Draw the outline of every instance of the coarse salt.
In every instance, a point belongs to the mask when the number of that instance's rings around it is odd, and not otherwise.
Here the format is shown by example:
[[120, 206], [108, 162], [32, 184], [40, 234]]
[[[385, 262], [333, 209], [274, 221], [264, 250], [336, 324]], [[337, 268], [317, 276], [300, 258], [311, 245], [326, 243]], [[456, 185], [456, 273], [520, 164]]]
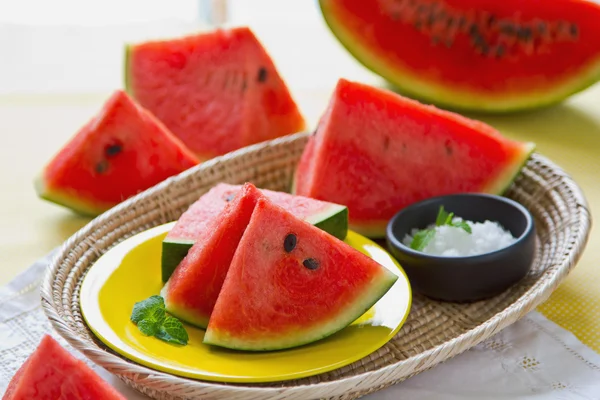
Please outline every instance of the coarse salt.
[[[451, 257], [455, 257], [472, 256], [492, 252], [506, 247], [517, 241], [508, 230], [505, 230], [499, 223], [486, 220], [484, 223], [468, 221], [464, 221], [471, 227], [472, 233], [470, 234], [461, 228], [447, 225], [438, 226], [430, 225], [429, 229], [435, 228], [435, 234], [422, 251], [427, 254], [438, 256]], [[410, 235], [406, 235], [403, 242], [406, 246], [410, 247], [413, 237], [420, 229], [413, 229]], [[455, 223], [463, 220], [458, 217], [453, 219]]]

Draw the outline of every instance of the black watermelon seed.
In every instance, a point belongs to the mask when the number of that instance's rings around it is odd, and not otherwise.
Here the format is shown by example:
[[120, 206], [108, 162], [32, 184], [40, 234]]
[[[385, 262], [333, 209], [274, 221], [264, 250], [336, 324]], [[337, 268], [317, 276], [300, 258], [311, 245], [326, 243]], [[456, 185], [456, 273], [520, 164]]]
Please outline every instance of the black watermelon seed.
[[578, 38], [579, 31], [578, 26], [575, 24], [571, 24], [569, 30], [572, 36], [576, 38], [577, 36]]
[[518, 30], [520, 31], [517, 32], [517, 36], [525, 41], [527, 41], [531, 40], [532, 36], [532, 29], [529, 27], [525, 27]]
[[105, 154], [107, 157], [111, 157], [116, 155], [120, 153], [122, 150], [122, 146], [118, 144], [112, 144], [114, 145], [110, 145], [105, 148]]
[[230, 194], [225, 198], [226, 203], [231, 201], [235, 198], [236, 194], [234, 193]]
[[384, 141], [383, 145], [385, 151], [386, 150], [389, 148], [390, 140], [389, 136], [385, 135], [387, 136], [384, 136]]
[[289, 252], [293, 251], [296, 246], [297, 242], [297, 238], [295, 234], [291, 233], [285, 237], [284, 242], [284, 250], [289, 253]]
[[449, 157], [450, 156], [453, 154], [453, 150], [451, 145], [450, 143], [446, 143], [445, 146], [446, 153]]
[[501, 27], [501, 32], [508, 35], [514, 35], [517, 30], [515, 26], [513, 24], [509, 23], [503, 23]]
[[476, 35], [478, 35], [478, 32], [479, 30], [476, 24], [472, 24], [469, 28], [469, 34], [473, 36]]
[[461, 29], [465, 27], [466, 23], [466, 18], [464, 16], [460, 16], [458, 21], [458, 25], [459, 29]]
[[430, 29], [433, 25], [435, 21], [435, 16], [432, 14], [430, 14], [427, 19], [426, 24]]
[[308, 258], [303, 261], [303, 266], [310, 270], [316, 270], [319, 266], [319, 262], [313, 258]]
[[540, 34], [544, 34], [546, 31], [546, 24], [543, 22], [539, 22], [537, 25], [537, 29]]
[[492, 26], [496, 21], [496, 19], [495, 15], [492, 14], [488, 16], [487, 20], [487, 24], [488, 26]]
[[261, 67], [258, 72], [258, 76], [257, 78], [258, 82], [265, 82], [267, 78], [267, 72], [266, 68], [262, 67]]
[[498, 45], [496, 49], [496, 57], [501, 58], [505, 53], [505, 47], [502, 45]]
[[95, 171], [100, 174], [101, 174], [107, 171], [109, 165], [107, 160], [103, 160], [98, 163], [97, 163], [95, 167]]

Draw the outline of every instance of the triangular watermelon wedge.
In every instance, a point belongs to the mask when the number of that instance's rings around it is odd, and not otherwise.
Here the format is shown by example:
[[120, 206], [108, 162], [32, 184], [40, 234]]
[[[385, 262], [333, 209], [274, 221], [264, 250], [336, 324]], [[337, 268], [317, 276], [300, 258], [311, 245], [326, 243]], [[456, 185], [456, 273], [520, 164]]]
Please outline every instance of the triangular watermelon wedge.
[[464, 192], [480, 192], [500, 194], [511, 184], [534, 149], [534, 144], [511, 140], [486, 124], [406, 98], [390, 91], [347, 80], [340, 79], [315, 134], [311, 136], [302, 156], [295, 174], [295, 194], [346, 205], [349, 211], [349, 225], [352, 230], [371, 237], [384, 237], [387, 223], [395, 213], [412, 203], [436, 196]]
[[204, 343], [235, 349], [255, 351], [284, 349], [309, 343], [331, 335], [349, 325], [376, 303], [391, 287], [397, 279], [396, 275], [370, 258], [341, 241], [289, 213], [265, 198], [258, 200], [248, 226], [237, 248], [226, 278], [211, 316], [204, 339]]
[[270, 56], [252, 31], [246, 27], [237, 27], [229, 29], [218, 29], [184, 37], [134, 44], [127, 46], [125, 73], [127, 91], [138, 101], [155, 115], [201, 159], [207, 159], [252, 144], [301, 131], [305, 128], [305, 121]]
[[66, 350], [49, 335], [45, 335], [35, 351], [29, 357], [12, 378], [2, 400], [40, 400], [79, 399], [127, 400], [82, 361], [77, 359]]
[[136, 194], [152, 186], [197, 164], [198, 160], [192, 153], [149, 112], [137, 104], [123, 91], [117, 90], [106, 102], [99, 114], [93, 118], [52, 158], [36, 181], [36, 189], [39, 196], [45, 199], [70, 208], [82, 214], [95, 216]]
[[257, 200], [263, 196], [259, 190], [251, 183], [246, 183], [235, 197], [198, 237], [186, 256], [177, 267], [164, 287], [161, 293], [165, 301], [166, 309], [175, 316], [191, 324], [205, 328], [218, 296], [238, 244], [249, 222]]

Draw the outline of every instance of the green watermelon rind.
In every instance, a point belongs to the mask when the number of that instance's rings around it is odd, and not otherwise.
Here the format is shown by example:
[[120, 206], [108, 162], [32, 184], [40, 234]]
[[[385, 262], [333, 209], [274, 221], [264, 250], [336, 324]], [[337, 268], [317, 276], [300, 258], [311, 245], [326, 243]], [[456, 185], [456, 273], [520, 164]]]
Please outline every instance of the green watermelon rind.
[[131, 75], [130, 62], [131, 52], [133, 45], [129, 44], [125, 44], [124, 65], [124, 90], [129, 94], [135, 98], [131, 85], [131, 79], [132, 81]]
[[182, 307], [178, 303], [169, 303], [169, 296], [167, 295], [169, 286], [169, 282], [167, 282], [161, 290], [160, 294], [165, 300], [165, 307], [168, 312], [172, 315], [182, 320], [187, 324], [203, 329], [207, 328], [209, 320], [209, 316], [190, 312], [190, 311], [194, 311], [188, 308]]
[[171, 238], [166, 237], [162, 242], [161, 263], [161, 267], [162, 281], [166, 283], [179, 264], [187, 254], [189, 250], [194, 244], [194, 240]]
[[249, 346], [247, 342], [237, 340], [224, 335], [220, 335], [214, 330], [207, 330], [202, 343], [236, 350], [251, 351], [272, 351], [281, 350], [304, 345], [318, 341], [330, 336], [336, 333], [350, 325], [369, 310], [374, 305], [390, 290], [397, 280], [398, 276], [386, 268], [382, 267], [383, 272], [376, 281], [371, 281], [371, 286], [360, 298], [356, 299], [351, 307], [347, 307], [346, 311], [338, 316], [327, 324], [320, 324], [311, 330], [306, 330], [298, 331], [295, 335], [280, 339], [269, 339], [267, 344], [263, 346], [255, 344]]
[[[331, 204], [319, 212], [305, 218], [306, 221], [341, 240], [346, 238], [348, 230], [348, 211], [347, 207], [336, 204]], [[166, 236], [162, 243], [162, 253], [161, 257], [162, 273], [162, 278], [163, 282], [167, 282], [169, 278], [179, 264], [187, 254], [189, 250], [193, 245], [194, 241], [189, 239], [177, 238]]]
[[335, 13], [328, 8], [329, 0], [319, 0], [320, 9], [326, 23], [333, 34], [344, 48], [361, 64], [393, 85], [404, 94], [425, 102], [430, 102], [451, 110], [462, 111], [475, 111], [499, 114], [530, 110], [550, 106], [561, 102], [570, 96], [591, 86], [600, 80], [600, 57], [581, 72], [575, 75], [567, 82], [556, 86], [555, 90], [544, 93], [517, 93], [511, 97], [487, 96], [483, 94], [471, 94], [450, 89], [421, 80], [418, 76], [400, 68], [396, 70], [382, 59], [370, 53], [369, 49], [358, 44], [350, 31], [335, 17]]
[[346, 237], [348, 232], [348, 218], [349, 214], [348, 207], [336, 204], [332, 204], [323, 210], [308, 217], [304, 218], [304, 220], [326, 232], [343, 241]]
[[59, 190], [53, 190], [47, 187], [46, 183], [42, 174], [39, 174], [34, 180], [34, 188], [39, 198], [70, 209], [77, 214], [87, 217], [96, 217], [111, 207], [107, 205], [96, 205], [90, 202], [83, 201], [75, 196], [69, 194]]

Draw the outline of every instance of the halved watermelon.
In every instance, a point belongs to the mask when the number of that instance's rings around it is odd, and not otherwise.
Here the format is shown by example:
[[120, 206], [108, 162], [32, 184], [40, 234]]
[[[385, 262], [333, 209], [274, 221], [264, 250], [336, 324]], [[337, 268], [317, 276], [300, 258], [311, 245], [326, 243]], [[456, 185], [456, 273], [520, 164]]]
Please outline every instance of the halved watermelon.
[[257, 200], [264, 195], [251, 183], [246, 183], [231, 202], [214, 218], [207, 224], [205, 229], [199, 235], [187, 255], [174, 271], [161, 293], [164, 299], [167, 311], [179, 318], [191, 324], [205, 328], [224, 281], [232, 259], [238, 244], [250, 219]]
[[207, 159], [249, 145], [304, 130], [305, 122], [289, 91], [268, 54], [251, 30], [245, 27], [221, 29], [186, 37], [169, 40], [149, 42], [128, 46], [126, 54], [126, 88], [141, 104], [152, 112], [201, 159]]
[[538, 107], [557, 102], [600, 80], [600, 6], [592, 1], [578, 0], [556, 0], [552, 1], [528, 0], [319, 0], [322, 13], [332, 32], [357, 60], [392, 83], [411, 96], [448, 107], [499, 112]]
[[351, 229], [370, 237], [384, 237], [386, 224], [393, 215], [407, 205], [434, 196], [462, 192], [483, 192], [500, 194], [509, 186], [534, 149], [534, 144], [509, 140], [488, 125], [405, 98], [392, 92], [341, 79], [338, 84], [315, 135], [310, 138], [295, 174], [297, 194], [347, 205], [349, 210], [349, 225]]
[[88, 122], [50, 161], [36, 180], [35, 185], [38, 195], [42, 198], [64, 206], [86, 215], [97, 215], [130, 197], [158, 183], [199, 163], [197, 158], [149, 112], [138, 105], [123, 91], [118, 90], [107, 100], [100, 113]]
[[[198, 236], [202, 235], [207, 228], [218, 216], [225, 207], [240, 191], [243, 186], [219, 183], [202, 196], [183, 213], [162, 243], [162, 276], [163, 282], [167, 281], [177, 266], [186, 255]], [[340, 239], [345, 239], [348, 228], [348, 212], [347, 207], [332, 203], [265, 189], [259, 189], [262, 193], [276, 204], [281, 206], [296, 216], [301, 218]]]
[[249, 224], [238, 246], [209, 322], [203, 343], [236, 349], [257, 351], [284, 349], [316, 341], [343, 329], [363, 314], [387, 292], [397, 279], [396, 275], [370, 258], [341, 241], [300, 219], [264, 198], [258, 200]]
[[82, 361], [77, 359], [66, 350], [49, 335], [45, 335], [36, 349], [23, 364], [11, 380], [5, 393], [1, 399], [6, 400], [63, 400], [78, 399], [127, 400], [123, 396], [99, 376]]

